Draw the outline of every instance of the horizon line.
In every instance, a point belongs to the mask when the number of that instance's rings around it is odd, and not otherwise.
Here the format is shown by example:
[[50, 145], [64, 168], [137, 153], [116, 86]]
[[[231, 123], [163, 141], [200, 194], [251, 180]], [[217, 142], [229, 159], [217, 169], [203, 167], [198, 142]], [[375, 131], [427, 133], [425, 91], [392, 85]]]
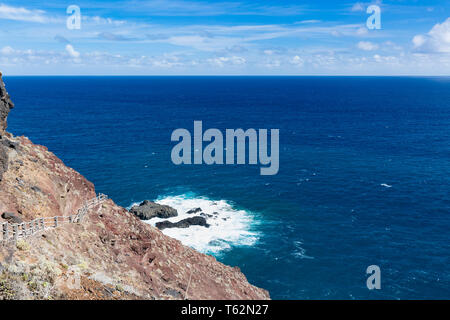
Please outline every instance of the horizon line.
[[363, 75], [353, 74], [355, 75], [349, 74], [307, 74], [301, 75], [279, 74], [241, 74], [235, 75], [231, 74], [217, 75], [200, 74], [202, 75], [190, 74], [176, 74], [172, 75], [162, 74], [146, 74], [142, 75], [136, 74], [120, 74], [116, 75], [112, 74], [8, 74], [2, 73], [2, 77], [450, 77], [450, 74], [446, 75], [437, 75], [417, 74], [419, 75], [403, 74], [388, 75], [376, 74]]

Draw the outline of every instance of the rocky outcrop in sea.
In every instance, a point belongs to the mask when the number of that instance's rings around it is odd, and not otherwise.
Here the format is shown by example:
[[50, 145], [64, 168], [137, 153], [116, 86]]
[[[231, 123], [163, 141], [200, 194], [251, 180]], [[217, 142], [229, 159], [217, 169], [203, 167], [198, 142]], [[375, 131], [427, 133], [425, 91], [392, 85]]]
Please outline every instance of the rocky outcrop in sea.
[[145, 199], [141, 204], [133, 206], [130, 210], [130, 212], [142, 220], [147, 220], [151, 219], [155, 217], [162, 218], [167, 218], [176, 217], [178, 214], [177, 210], [169, 206], [165, 205], [161, 205], [151, 201]]
[[[141, 204], [132, 206], [129, 212], [133, 214], [137, 217], [142, 220], [149, 220], [153, 218], [157, 218], [166, 219], [178, 216], [177, 210], [167, 205], [162, 205], [148, 200], [144, 200]], [[186, 212], [186, 214], [193, 214], [200, 213], [200, 216], [195, 216], [180, 220], [176, 222], [172, 222], [168, 220], [158, 222], [154, 225], [159, 229], [162, 230], [169, 228], [188, 228], [191, 226], [200, 226], [207, 227], [211, 226], [206, 222], [207, 215], [203, 213], [201, 208], [195, 208]], [[213, 215], [208, 215], [211, 217]]]
[[161, 230], [168, 228], [188, 228], [191, 226], [198, 226], [209, 227], [209, 225], [204, 217], [197, 216], [193, 217], [187, 218], [177, 222], [164, 221], [156, 223], [156, 227]]

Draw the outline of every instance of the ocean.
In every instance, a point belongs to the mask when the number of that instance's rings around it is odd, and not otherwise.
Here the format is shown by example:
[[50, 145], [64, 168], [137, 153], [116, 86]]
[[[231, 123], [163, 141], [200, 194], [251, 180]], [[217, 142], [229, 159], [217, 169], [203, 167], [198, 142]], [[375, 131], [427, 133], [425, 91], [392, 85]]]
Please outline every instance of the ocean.
[[[213, 255], [223, 263], [239, 267], [251, 283], [268, 290], [273, 299], [450, 299], [450, 77], [388, 77], [5, 77], [6, 86], [16, 105], [8, 119], [10, 133], [27, 136], [35, 143], [45, 145], [69, 166], [74, 168], [95, 184], [97, 192], [108, 194], [117, 204], [127, 207], [146, 199], [174, 206], [184, 218], [187, 210], [198, 207], [217, 218], [209, 218], [210, 228], [167, 229], [163, 231], [200, 251]], [[193, 132], [194, 120], [201, 120], [204, 128], [233, 129], [280, 129], [280, 161], [278, 175], [260, 176], [260, 165], [174, 165], [171, 160], [171, 133], [178, 128], [185, 128]], [[381, 290], [368, 290], [366, 268], [375, 264], [381, 269]]]

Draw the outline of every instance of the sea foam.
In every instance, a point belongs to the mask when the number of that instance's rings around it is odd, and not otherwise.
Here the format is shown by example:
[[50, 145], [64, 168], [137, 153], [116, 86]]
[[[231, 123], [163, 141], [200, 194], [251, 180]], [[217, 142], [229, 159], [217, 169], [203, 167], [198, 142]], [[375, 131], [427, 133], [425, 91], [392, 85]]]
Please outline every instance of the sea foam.
[[212, 200], [205, 197], [198, 197], [191, 195], [183, 194], [183, 195], [159, 197], [155, 202], [159, 204], [170, 206], [178, 210], [178, 216], [168, 219], [154, 218], [144, 221], [154, 226], [158, 222], [166, 220], [173, 222], [177, 222], [186, 218], [200, 215], [200, 213], [188, 214], [186, 212], [192, 209], [201, 208], [210, 227], [208, 228], [201, 226], [191, 226], [188, 228], [168, 228], [161, 231], [165, 234], [179, 240], [184, 244], [204, 253], [217, 254], [230, 249], [234, 246], [251, 246], [257, 242], [259, 238], [258, 232], [254, 229], [257, 222], [254, 214], [248, 211], [236, 209], [232, 204], [225, 200]]

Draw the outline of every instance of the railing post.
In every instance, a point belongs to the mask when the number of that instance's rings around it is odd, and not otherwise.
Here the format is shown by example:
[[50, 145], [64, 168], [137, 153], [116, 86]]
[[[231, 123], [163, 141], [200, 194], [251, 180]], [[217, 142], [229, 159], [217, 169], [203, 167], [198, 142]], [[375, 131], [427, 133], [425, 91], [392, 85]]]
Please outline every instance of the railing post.
[[9, 227], [8, 222], [7, 222], [3, 224], [3, 241], [8, 241], [9, 233], [8, 235], [9, 231]]
[[[11, 236], [10, 233], [10, 229], [12, 229], [12, 240], [17, 241], [21, 237], [25, 238], [34, 234], [42, 230], [43, 232], [46, 228], [44, 216], [43, 218], [38, 218], [32, 221], [20, 223], [21, 224], [12, 224], [12, 225], [7, 222], [1, 224], [0, 231], [2, 236], [1, 240], [4, 242], [9, 241]], [[77, 214], [71, 215], [68, 216], [69, 223], [79, 223], [83, 221], [84, 216], [88, 213], [89, 209], [99, 204], [108, 198], [105, 194], [100, 193], [92, 199], [86, 202], [77, 212]], [[54, 228], [57, 228], [61, 222], [64, 222], [64, 220], [61, 221], [58, 216], [53, 217], [54, 223]], [[19, 231], [21, 233], [19, 236]], [[62, 217], [63, 219], [66, 217]]]
[[14, 241], [17, 241], [18, 237], [18, 226], [16, 223], [13, 227], [13, 231], [14, 233], [13, 237]]
[[22, 232], [22, 236], [25, 238], [27, 234], [27, 232], [26, 223], [22, 223], [21, 226]]

